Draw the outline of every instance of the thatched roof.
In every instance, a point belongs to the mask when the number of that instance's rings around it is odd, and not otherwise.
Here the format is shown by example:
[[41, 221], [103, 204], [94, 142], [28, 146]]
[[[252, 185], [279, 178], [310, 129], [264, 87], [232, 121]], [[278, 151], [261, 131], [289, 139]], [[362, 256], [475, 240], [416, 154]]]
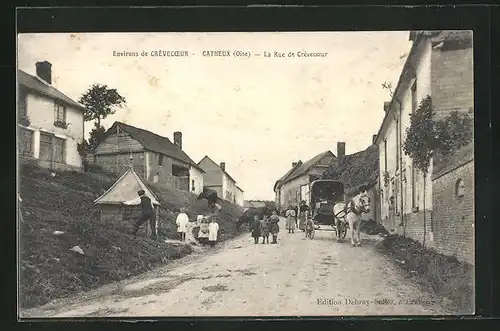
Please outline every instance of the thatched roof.
[[379, 164], [379, 157], [377, 145], [372, 145], [365, 150], [349, 155], [344, 156], [343, 160], [341, 161], [337, 158], [329, 167], [322, 176], [323, 179], [333, 179], [341, 181], [344, 185], [345, 191], [348, 195], [364, 186], [368, 189], [374, 186], [378, 182]]

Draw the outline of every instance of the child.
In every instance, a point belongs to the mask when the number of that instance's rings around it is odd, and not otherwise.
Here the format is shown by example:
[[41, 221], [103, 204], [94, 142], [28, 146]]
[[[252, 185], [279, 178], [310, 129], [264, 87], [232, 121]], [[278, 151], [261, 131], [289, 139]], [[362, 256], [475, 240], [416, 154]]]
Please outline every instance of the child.
[[277, 238], [279, 231], [279, 218], [276, 211], [273, 211], [271, 216], [270, 219], [270, 231], [272, 235], [272, 240], [273, 238], [272, 244], [277, 244]]
[[217, 222], [216, 221], [215, 217], [213, 217], [211, 218], [211, 222], [209, 225], [209, 236], [208, 240], [209, 240], [211, 246], [214, 247], [217, 240], [217, 236], [219, 228], [219, 226]]
[[252, 225], [252, 236], [254, 239], [254, 244], [258, 244], [258, 239], [260, 238], [261, 234], [261, 226], [258, 215], [255, 215], [254, 218]]
[[176, 219], [177, 229], [178, 236], [180, 241], [185, 241], [186, 239], [186, 234], [187, 228], [189, 221], [188, 215], [186, 213], [186, 209], [184, 208], [180, 208], [180, 212], [177, 217]]
[[267, 241], [268, 245], [269, 243], [270, 225], [270, 223], [268, 219], [266, 218], [264, 218], [261, 223], [261, 234], [263, 238], [262, 244], [263, 244]]

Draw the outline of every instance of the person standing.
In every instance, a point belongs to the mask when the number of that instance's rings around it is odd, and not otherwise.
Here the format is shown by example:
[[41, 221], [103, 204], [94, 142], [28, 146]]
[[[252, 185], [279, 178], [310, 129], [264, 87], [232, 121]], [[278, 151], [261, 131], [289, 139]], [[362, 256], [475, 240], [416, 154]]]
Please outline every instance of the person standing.
[[301, 200], [299, 219], [299, 224], [298, 226], [300, 230], [305, 231], [305, 226], [306, 222], [309, 212], [309, 208], [305, 202], [304, 199], [302, 202]]
[[151, 199], [145, 195], [145, 190], [140, 190], [136, 193], [140, 196], [138, 198], [123, 202], [123, 204], [128, 205], [135, 205], [139, 204], [141, 208], [141, 214], [134, 227], [132, 235], [136, 236], [140, 226], [148, 221], [150, 225], [153, 239], [157, 238], [156, 237], [156, 224], [155, 213], [152, 204]]
[[211, 246], [214, 247], [217, 240], [218, 233], [219, 229], [219, 226], [217, 222], [215, 217], [213, 217], [211, 218], [211, 222], [209, 225], [209, 237], [208, 239]]
[[262, 244], [263, 244], [267, 242], [269, 244], [270, 227], [270, 223], [268, 219], [264, 217], [264, 218], [261, 222], [261, 233], [262, 239], [263, 237]]
[[260, 222], [259, 217], [258, 215], [255, 215], [251, 226], [252, 232], [251, 234], [254, 239], [254, 244], [258, 244], [258, 241], [261, 235], [261, 226]]
[[288, 209], [285, 214], [286, 218], [286, 228], [288, 231], [288, 233], [294, 233], [295, 226], [296, 222], [295, 219], [296, 215], [295, 211], [292, 206], [289, 206]]
[[272, 235], [272, 240], [273, 238], [272, 244], [277, 244], [277, 238], [279, 231], [279, 216], [278, 216], [276, 211], [273, 211], [271, 216], [270, 219], [270, 231]]
[[176, 219], [177, 229], [178, 236], [180, 241], [184, 241], [186, 240], [186, 236], [187, 226], [189, 222], [189, 219], [187, 214], [185, 208], [181, 208], [179, 213]]

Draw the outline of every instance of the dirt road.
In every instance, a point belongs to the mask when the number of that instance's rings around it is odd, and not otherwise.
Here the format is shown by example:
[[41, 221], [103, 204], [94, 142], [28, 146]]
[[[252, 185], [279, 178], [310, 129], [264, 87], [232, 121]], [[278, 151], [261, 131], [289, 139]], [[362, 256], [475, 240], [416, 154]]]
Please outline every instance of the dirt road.
[[302, 230], [289, 235], [281, 221], [278, 244], [254, 244], [252, 238], [247, 234], [223, 244], [210, 253], [204, 251], [182, 259], [164, 268], [123, 283], [104, 287], [96, 291], [50, 304], [42, 308], [24, 312], [23, 317], [118, 317], [161, 316], [252, 316], [256, 315], [281, 316], [334, 315], [430, 315], [447, 313], [432, 296], [423, 292], [409, 280], [403, 278], [390, 261], [374, 251], [375, 237], [363, 236], [364, 243], [362, 247], [352, 247], [348, 241], [339, 244], [333, 240], [333, 232], [316, 231], [314, 240], [306, 239]]

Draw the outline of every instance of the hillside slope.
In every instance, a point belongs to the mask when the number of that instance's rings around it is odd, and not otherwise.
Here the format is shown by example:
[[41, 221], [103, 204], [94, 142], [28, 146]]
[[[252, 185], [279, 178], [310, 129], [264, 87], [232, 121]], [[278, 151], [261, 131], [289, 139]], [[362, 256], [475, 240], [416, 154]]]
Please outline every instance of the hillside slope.
[[[20, 193], [23, 200], [21, 207], [24, 222], [20, 224], [20, 304], [23, 309], [45, 304], [55, 298], [66, 296], [76, 292], [88, 290], [105, 284], [139, 274], [190, 253], [192, 249], [190, 245], [168, 244], [161, 240], [155, 241], [145, 237], [143, 228], [137, 238], [129, 235], [130, 222], [108, 225], [104, 225], [97, 221], [97, 212], [92, 202], [96, 198], [114, 183], [118, 176], [108, 174], [65, 172], [59, 172], [53, 178], [47, 170], [30, 165], [22, 165], [20, 171]], [[162, 235], [173, 238], [176, 230], [173, 211], [184, 205], [188, 208], [188, 214], [193, 218], [198, 214], [208, 214], [207, 201], [197, 199], [193, 194], [155, 185], [152, 189], [157, 193], [162, 201]], [[223, 206], [224, 212], [219, 219], [221, 240], [234, 236], [238, 233], [235, 227], [236, 219], [242, 214], [241, 210], [226, 202]], [[78, 245], [84, 252], [84, 256], [69, 249]]]

